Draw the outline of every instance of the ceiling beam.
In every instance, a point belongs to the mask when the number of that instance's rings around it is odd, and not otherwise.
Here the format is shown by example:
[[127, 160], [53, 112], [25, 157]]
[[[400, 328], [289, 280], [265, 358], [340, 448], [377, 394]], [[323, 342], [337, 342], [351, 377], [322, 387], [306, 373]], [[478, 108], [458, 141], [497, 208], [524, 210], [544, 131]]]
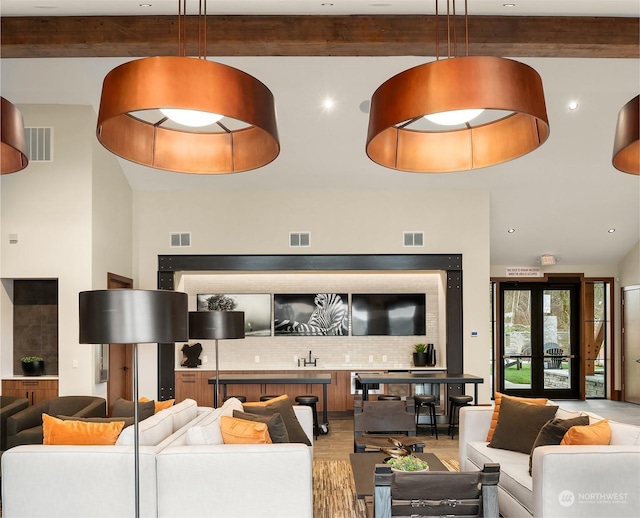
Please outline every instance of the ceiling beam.
[[[352, 16], [207, 16], [208, 56], [436, 56], [435, 17], [407, 15], [371, 16], [356, 15]], [[177, 16], [129, 16], [53, 17], [5, 17], [1, 19], [1, 57], [6, 58], [70, 57], [135, 57], [177, 55], [178, 29]], [[565, 17], [469, 16], [469, 54], [510, 57], [640, 58], [639, 18]], [[188, 55], [197, 55], [197, 17], [189, 17], [187, 33]], [[445, 55], [445, 18], [441, 16], [439, 21], [440, 35], [440, 54]], [[458, 55], [464, 54], [462, 34], [459, 38]], [[461, 21], [456, 24], [462, 29]]]

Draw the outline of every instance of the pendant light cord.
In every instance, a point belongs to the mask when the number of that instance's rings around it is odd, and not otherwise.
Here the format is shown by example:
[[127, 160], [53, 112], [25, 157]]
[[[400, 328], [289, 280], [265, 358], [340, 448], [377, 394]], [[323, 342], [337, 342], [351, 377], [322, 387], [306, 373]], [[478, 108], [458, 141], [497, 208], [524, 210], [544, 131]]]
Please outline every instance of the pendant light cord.
[[[447, 41], [446, 45], [447, 49], [447, 58], [453, 58], [458, 57], [458, 43], [456, 19], [457, 18], [456, 5], [456, 0], [446, 0], [447, 4], [446, 19]], [[435, 24], [436, 40], [435, 38], [436, 61], [440, 61], [440, 46], [439, 23], [439, 0], [435, 0]], [[469, 57], [469, 42], [468, 19], [468, 0], [464, 1], [464, 37], [465, 55]]]

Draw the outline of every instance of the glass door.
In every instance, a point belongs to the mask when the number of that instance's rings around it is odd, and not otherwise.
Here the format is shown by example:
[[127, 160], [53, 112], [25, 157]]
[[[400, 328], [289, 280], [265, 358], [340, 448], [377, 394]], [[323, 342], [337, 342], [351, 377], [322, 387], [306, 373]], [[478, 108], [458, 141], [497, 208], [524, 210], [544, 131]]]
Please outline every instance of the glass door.
[[534, 397], [567, 398], [577, 398], [579, 393], [579, 365], [577, 358], [579, 351], [579, 329], [578, 288], [574, 285], [562, 285], [543, 283], [502, 283], [500, 305], [501, 351], [500, 391], [509, 394]]

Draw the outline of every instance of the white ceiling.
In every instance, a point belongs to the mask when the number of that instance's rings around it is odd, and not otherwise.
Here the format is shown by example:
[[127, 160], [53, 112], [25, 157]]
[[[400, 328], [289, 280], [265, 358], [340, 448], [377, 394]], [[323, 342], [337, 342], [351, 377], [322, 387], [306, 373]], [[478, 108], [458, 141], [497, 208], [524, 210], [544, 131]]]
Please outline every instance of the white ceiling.
[[[120, 160], [133, 189], [219, 189], [330, 189], [334, 188], [398, 190], [407, 189], [477, 189], [491, 192], [491, 264], [534, 265], [536, 257], [547, 252], [560, 257], [561, 265], [616, 264], [640, 238], [640, 178], [617, 171], [610, 163], [618, 109], [640, 92], [640, 59], [599, 59], [517, 58], [535, 68], [542, 77], [551, 131], [548, 141], [538, 150], [512, 162], [476, 171], [436, 175], [394, 172], [369, 161], [364, 150], [368, 117], [361, 109], [382, 82], [403, 70], [429, 60], [416, 57], [240, 57], [215, 59], [253, 74], [270, 88], [276, 99], [281, 152], [274, 162], [260, 169], [234, 175], [206, 177], [156, 171]], [[4, 59], [0, 60], [1, 94], [16, 104], [39, 103], [88, 104], [98, 109], [102, 80], [111, 69], [129, 59], [111, 58], [65, 58], [57, 59]], [[208, 0], [209, 14], [389, 14], [432, 13], [432, 0], [333, 1], [330, 6], [311, 0]], [[516, 8], [503, 8], [504, 1], [469, 0], [469, 14], [540, 15], [640, 16], [639, 0], [582, 1], [578, 0], [515, 0]], [[1, 16], [25, 15], [29, 16], [113, 14], [176, 14], [177, 0], [151, 0], [152, 8], [139, 8], [141, 1], [93, 0], [89, 1], [1, 0]], [[321, 104], [327, 95], [335, 100], [335, 109], [327, 112]], [[579, 109], [573, 112], [566, 109], [570, 100], [578, 101]]]

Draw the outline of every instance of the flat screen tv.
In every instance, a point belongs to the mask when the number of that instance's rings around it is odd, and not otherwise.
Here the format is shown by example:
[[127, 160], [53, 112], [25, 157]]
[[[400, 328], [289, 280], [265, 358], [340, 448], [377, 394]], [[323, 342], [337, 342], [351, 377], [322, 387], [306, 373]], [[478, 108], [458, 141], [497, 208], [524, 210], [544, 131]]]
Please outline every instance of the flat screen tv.
[[352, 336], [386, 335], [395, 336], [426, 335], [426, 297], [425, 293], [409, 294], [352, 294]]

